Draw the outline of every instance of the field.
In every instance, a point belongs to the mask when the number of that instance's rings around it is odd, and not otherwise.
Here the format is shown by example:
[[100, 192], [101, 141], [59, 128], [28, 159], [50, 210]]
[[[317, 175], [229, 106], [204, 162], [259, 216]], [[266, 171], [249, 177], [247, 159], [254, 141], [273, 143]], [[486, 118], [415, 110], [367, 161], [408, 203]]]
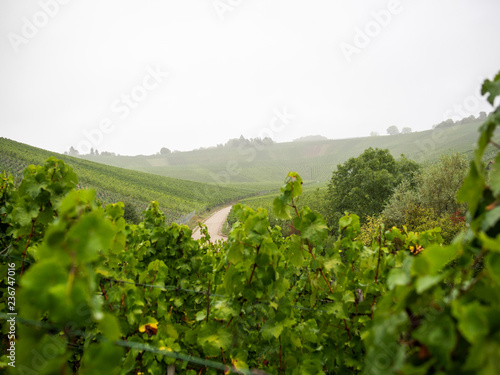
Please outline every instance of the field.
[[104, 202], [129, 201], [138, 206], [141, 210], [146, 208], [150, 201], [157, 200], [161, 208], [165, 213], [168, 221], [185, 221], [190, 214], [210, 209], [222, 204], [239, 199], [252, 194], [250, 190], [233, 187], [224, 187], [177, 179], [109, 166], [65, 155], [61, 155], [6, 139], [0, 137], [0, 171], [6, 171], [11, 173], [19, 180], [22, 176], [22, 169], [31, 164], [40, 165], [50, 156], [54, 156], [65, 161], [72, 167], [79, 177], [79, 188], [94, 188], [99, 198]]

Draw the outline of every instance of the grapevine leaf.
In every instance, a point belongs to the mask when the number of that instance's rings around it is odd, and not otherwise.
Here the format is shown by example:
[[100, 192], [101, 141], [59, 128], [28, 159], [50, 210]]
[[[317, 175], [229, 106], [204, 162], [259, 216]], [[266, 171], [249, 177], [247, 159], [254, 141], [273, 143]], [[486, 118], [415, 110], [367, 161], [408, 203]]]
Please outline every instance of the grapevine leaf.
[[428, 248], [414, 260], [412, 267], [412, 271], [414, 274], [425, 275], [435, 275], [449, 262], [459, 255], [460, 244], [455, 243], [451, 245], [443, 247], [439, 246], [432, 246]]
[[302, 209], [300, 217], [294, 218], [294, 224], [298, 230], [302, 231], [302, 236], [308, 239], [314, 243], [319, 244], [327, 237], [328, 233], [328, 228], [326, 222], [320, 215], [315, 213], [311, 211], [309, 207], [306, 206]]
[[222, 327], [212, 324], [207, 324], [203, 326], [199, 332], [197, 340], [198, 344], [202, 347], [205, 353], [210, 356], [216, 356], [220, 354], [221, 348], [225, 349], [226, 351], [231, 343], [231, 334], [226, 328]]
[[102, 219], [95, 211], [81, 218], [80, 222], [73, 226], [68, 233], [68, 237], [72, 238], [72, 244], [78, 259], [84, 261], [89, 261], [97, 258], [99, 251], [109, 249], [114, 235], [114, 230], [110, 222]]
[[290, 207], [279, 198], [281, 197], [276, 197], [273, 202], [273, 209], [274, 213], [278, 218], [282, 219], [286, 219], [286, 220], [291, 218], [290, 209]]
[[427, 320], [422, 324], [413, 333], [413, 337], [428, 348], [431, 354], [433, 354], [437, 360], [447, 367], [451, 361], [451, 353], [456, 344], [457, 336], [453, 320], [447, 315], [440, 315], [435, 318]]
[[346, 291], [343, 296], [342, 301], [344, 303], [354, 303], [355, 301], [354, 293], [351, 291]]
[[238, 242], [232, 242], [227, 253], [227, 257], [229, 261], [230, 262], [236, 264], [242, 261], [243, 258], [244, 246], [242, 243]]
[[458, 321], [458, 327], [460, 331], [470, 343], [475, 344], [484, 338], [489, 333], [489, 324], [485, 309], [484, 307], [480, 305], [478, 301], [475, 301], [469, 304], [465, 305], [460, 301], [458, 300], [453, 302], [452, 307], [453, 314]]
[[261, 331], [262, 336], [265, 340], [269, 340], [273, 338], [278, 338], [281, 334], [283, 330], [284, 327], [283, 322], [276, 323], [275, 321], [269, 320], [262, 326]]
[[118, 340], [122, 336], [119, 325], [116, 319], [112, 314], [106, 313], [103, 318], [99, 322], [99, 327], [101, 331], [105, 336], [108, 339], [112, 341]]
[[106, 208], [106, 212], [113, 221], [116, 221], [118, 218], [123, 217], [124, 213], [124, 204], [123, 202], [119, 202], [117, 203], [108, 205]]
[[309, 342], [315, 343], [318, 342], [318, 333], [319, 331], [318, 327], [317, 322], [315, 319], [308, 319], [308, 320], [300, 324], [299, 329], [300, 332], [303, 339]]
[[205, 320], [206, 316], [206, 311], [204, 310], [197, 312], [195, 317], [196, 321], [201, 321]]
[[349, 317], [345, 308], [345, 306], [343, 302], [336, 302], [328, 305], [327, 310], [328, 314], [333, 315], [337, 318], [340, 319], [348, 319]]
[[481, 227], [482, 231], [486, 232], [489, 229], [496, 225], [496, 224], [500, 219], [500, 206], [491, 210], [486, 213], [483, 220], [482, 219]]
[[482, 96], [487, 94], [487, 98], [488, 102], [492, 105], [494, 105], [495, 98], [500, 95], [500, 72], [494, 79], [493, 81], [487, 80], [484, 82], [481, 91]]
[[409, 273], [402, 269], [397, 268], [393, 268], [390, 272], [387, 278], [387, 284], [389, 289], [391, 290], [395, 288], [396, 286], [401, 285], [408, 285], [411, 279]]
[[421, 277], [417, 279], [416, 284], [416, 291], [418, 294], [422, 294], [422, 293], [443, 280], [443, 278], [447, 275], [443, 274], [440, 274], [442, 275], [426, 275]]

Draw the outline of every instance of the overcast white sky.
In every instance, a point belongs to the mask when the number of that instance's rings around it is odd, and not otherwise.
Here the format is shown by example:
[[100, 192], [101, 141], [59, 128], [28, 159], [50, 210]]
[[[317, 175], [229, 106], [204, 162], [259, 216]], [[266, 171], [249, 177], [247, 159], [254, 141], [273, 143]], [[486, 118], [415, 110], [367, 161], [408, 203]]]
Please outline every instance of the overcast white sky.
[[2, 0], [0, 4], [0, 136], [61, 153], [73, 146], [85, 152], [88, 146], [127, 155], [157, 153], [161, 147], [180, 150], [212, 146], [243, 134], [246, 138], [267, 135], [280, 142], [311, 134], [319, 134], [332, 138], [368, 136], [372, 130], [384, 134], [389, 125], [424, 130], [448, 117], [459, 118], [491, 109], [484, 99], [477, 99], [481, 80], [494, 76], [500, 69], [500, 1], [493, 0], [173, 0]]

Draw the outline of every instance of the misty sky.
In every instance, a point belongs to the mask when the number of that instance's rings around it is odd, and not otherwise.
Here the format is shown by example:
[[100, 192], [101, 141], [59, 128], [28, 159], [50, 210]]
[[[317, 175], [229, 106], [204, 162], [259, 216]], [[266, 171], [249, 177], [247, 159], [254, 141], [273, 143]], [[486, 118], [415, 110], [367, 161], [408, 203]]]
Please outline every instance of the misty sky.
[[481, 80], [494, 76], [500, 69], [500, 1], [496, 0], [307, 0], [1, 0], [0, 5], [0, 136], [61, 153], [73, 146], [84, 152], [90, 147], [126, 155], [157, 153], [161, 147], [180, 150], [212, 146], [243, 135], [247, 138], [270, 135], [276, 142], [289, 141], [304, 135], [319, 134], [332, 138], [368, 136], [374, 130], [383, 135], [390, 124], [424, 131], [449, 116], [456, 119], [492, 110], [484, 99], [478, 97]]

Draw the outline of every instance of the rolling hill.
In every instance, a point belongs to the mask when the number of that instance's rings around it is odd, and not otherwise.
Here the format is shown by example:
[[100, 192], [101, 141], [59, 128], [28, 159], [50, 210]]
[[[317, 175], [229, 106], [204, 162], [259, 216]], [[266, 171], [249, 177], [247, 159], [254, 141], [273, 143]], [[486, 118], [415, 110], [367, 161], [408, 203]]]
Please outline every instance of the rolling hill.
[[3, 138], [0, 138], [0, 172], [10, 172], [19, 179], [24, 168], [31, 164], [43, 164], [48, 157], [53, 156], [61, 159], [72, 167], [78, 176], [80, 188], [95, 188], [98, 198], [105, 202], [128, 201], [137, 205], [141, 210], [146, 208], [150, 201], [157, 200], [169, 221], [185, 221], [190, 213], [203, 211], [225, 203], [251, 195], [252, 191], [238, 188], [183, 180], [111, 166], [48, 151]]
[[[236, 200], [271, 191], [280, 186], [289, 171], [297, 171], [310, 188], [327, 183], [338, 164], [360, 154], [368, 147], [387, 149], [396, 157], [402, 154], [421, 163], [431, 162], [444, 153], [459, 152], [471, 157], [480, 120], [448, 128], [388, 136], [365, 137], [339, 140], [314, 140], [306, 142], [273, 143], [265, 146], [246, 145], [238, 147], [222, 147], [184, 152], [176, 152], [166, 155], [136, 156], [87, 155], [76, 157], [58, 154], [0, 137], [0, 171], [8, 171], [19, 176], [23, 168], [30, 164], [41, 164], [50, 156], [54, 155], [71, 165], [79, 177], [80, 187], [96, 188], [99, 198], [106, 202], [129, 201], [144, 209], [151, 200], [157, 200], [170, 221], [184, 221], [189, 214], [206, 210]], [[494, 152], [492, 145], [486, 157]]]
[[224, 186], [233, 186], [258, 191], [267, 190], [280, 185], [283, 179], [289, 171], [296, 171], [308, 182], [327, 182], [337, 165], [360, 154], [368, 147], [387, 149], [397, 158], [402, 154], [421, 163], [435, 160], [443, 153], [456, 152], [472, 155], [473, 145], [477, 137], [477, 130], [482, 121], [474, 121], [469, 123], [448, 128], [401, 134], [390, 136], [375, 136], [336, 140], [316, 140], [305, 142], [276, 143], [264, 146], [221, 147], [185, 152], [176, 152], [166, 155], [138, 156], [81, 156], [87, 159], [110, 165], [166, 176], [201, 182], [217, 183]]

